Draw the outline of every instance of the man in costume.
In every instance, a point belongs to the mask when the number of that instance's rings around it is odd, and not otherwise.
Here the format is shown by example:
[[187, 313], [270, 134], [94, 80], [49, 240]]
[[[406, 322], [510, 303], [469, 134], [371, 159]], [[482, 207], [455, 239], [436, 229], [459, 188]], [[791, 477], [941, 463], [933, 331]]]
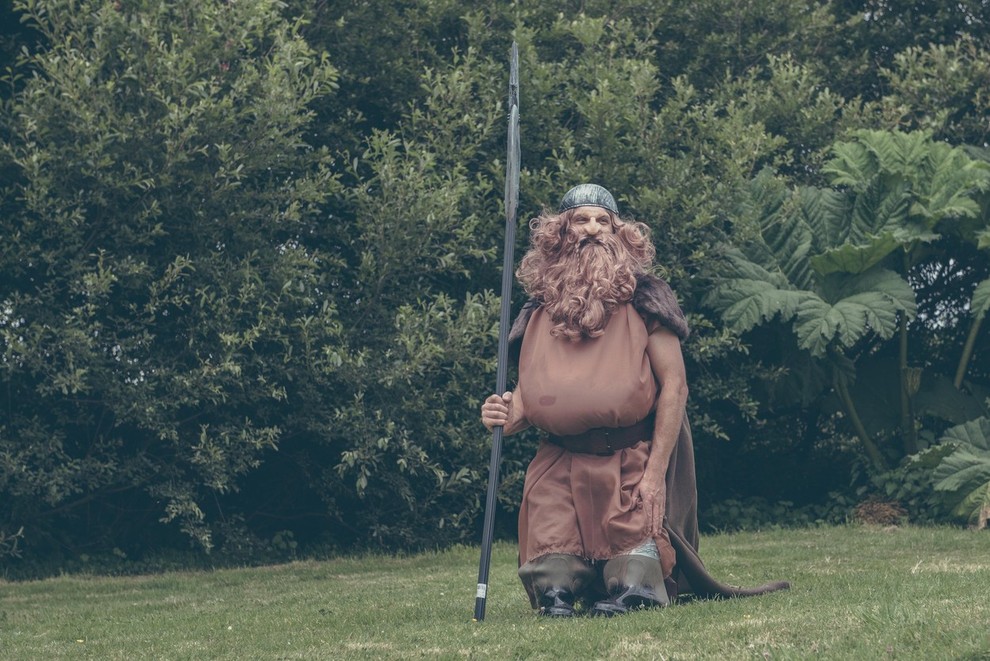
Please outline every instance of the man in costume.
[[510, 347], [520, 366], [516, 390], [489, 396], [482, 406], [482, 422], [489, 428], [502, 424], [505, 436], [534, 425], [546, 433], [527, 471], [519, 517], [519, 575], [534, 607], [544, 616], [574, 616], [576, 603], [585, 602], [593, 615], [612, 616], [635, 608], [665, 606], [679, 594], [689, 592], [701, 597], [754, 595], [788, 587], [784, 581], [749, 589], [732, 588], [711, 578], [698, 556], [697, 499], [691, 435], [684, 411], [688, 392], [680, 343], [690, 331], [670, 286], [650, 272], [655, 253], [646, 224], [620, 218], [614, 197], [600, 185], [582, 184], [565, 193], [557, 213], [545, 212], [531, 222], [531, 246], [515, 274], [532, 298], [524, 307], [510, 331]]

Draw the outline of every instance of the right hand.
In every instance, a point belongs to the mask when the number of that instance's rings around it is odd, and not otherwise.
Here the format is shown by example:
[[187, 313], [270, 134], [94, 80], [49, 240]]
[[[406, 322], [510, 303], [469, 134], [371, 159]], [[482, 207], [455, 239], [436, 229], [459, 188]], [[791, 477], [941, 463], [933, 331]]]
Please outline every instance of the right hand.
[[492, 394], [486, 399], [481, 408], [482, 422], [490, 432], [496, 426], [506, 426], [512, 418], [512, 392], [507, 391], [502, 395]]

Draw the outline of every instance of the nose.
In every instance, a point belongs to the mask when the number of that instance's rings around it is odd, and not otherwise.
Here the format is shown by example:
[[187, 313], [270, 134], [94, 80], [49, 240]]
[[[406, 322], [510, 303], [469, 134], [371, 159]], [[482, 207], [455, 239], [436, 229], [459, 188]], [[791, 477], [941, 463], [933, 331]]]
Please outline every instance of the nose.
[[587, 235], [592, 236], [596, 236], [600, 232], [601, 228], [601, 224], [596, 220], [592, 219], [586, 225], [585, 230]]

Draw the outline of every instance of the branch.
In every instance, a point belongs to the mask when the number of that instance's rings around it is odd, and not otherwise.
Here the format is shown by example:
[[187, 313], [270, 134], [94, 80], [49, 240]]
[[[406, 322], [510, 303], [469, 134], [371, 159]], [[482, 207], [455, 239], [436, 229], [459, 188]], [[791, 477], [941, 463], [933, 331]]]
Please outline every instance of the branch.
[[979, 317], [974, 319], [967, 337], [954, 379], [953, 383], [956, 389], [961, 389], [962, 383], [974, 350], [975, 344], [984, 317]]
[[[903, 310], [899, 316], [899, 371], [901, 410], [901, 429], [904, 454], [915, 454], [918, 450], [917, 435], [912, 404], [912, 399], [918, 388], [913, 386], [909, 379], [908, 354], [908, 316]], [[905, 277], [910, 273], [911, 264], [908, 251], [903, 251], [903, 262]]]
[[879, 471], [887, 470], [887, 465], [879, 449], [866, 430], [859, 416], [853, 400], [843, 378], [836, 372], [833, 379], [834, 385], [845, 407], [855, 431], [874, 467]]

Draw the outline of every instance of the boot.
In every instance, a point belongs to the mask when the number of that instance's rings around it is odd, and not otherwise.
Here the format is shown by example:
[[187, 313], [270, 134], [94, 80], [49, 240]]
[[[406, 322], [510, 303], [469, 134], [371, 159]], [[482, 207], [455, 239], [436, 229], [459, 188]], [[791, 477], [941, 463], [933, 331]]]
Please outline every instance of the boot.
[[580, 598], [589, 584], [594, 580], [596, 573], [588, 563], [578, 556], [563, 554], [549, 554], [527, 563], [521, 567], [518, 572], [529, 596], [532, 606], [538, 609], [541, 615], [553, 617], [573, 617], [575, 600]]
[[570, 591], [557, 587], [553, 587], [546, 590], [540, 597], [539, 601], [540, 605], [539, 612], [540, 615], [550, 617], [572, 617], [575, 615], [574, 606], [574, 598]]
[[665, 587], [659, 560], [646, 556], [638, 555], [624, 555], [609, 560], [603, 570], [604, 579], [609, 597], [595, 603], [590, 612], [590, 616], [602, 616], [609, 617], [626, 613], [635, 609], [666, 607], [670, 602]]

